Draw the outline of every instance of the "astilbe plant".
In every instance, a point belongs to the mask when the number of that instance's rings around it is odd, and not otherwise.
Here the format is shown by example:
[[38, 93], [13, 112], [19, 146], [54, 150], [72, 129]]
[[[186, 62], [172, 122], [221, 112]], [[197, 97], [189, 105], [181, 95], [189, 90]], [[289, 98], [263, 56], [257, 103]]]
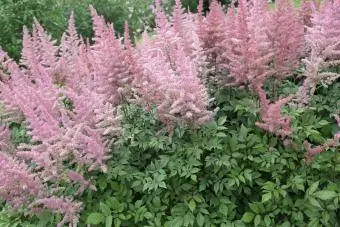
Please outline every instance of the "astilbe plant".
[[180, 0], [176, 0], [174, 8], [172, 15], [172, 22], [174, 30], [181, 39], [182, 44], [186, 53], [197, 65], [201, 69], [205, 68], [206, 60], [205, 54], [204, 54], [202, 46], [200, 44], [200, 40], [199, 36], [198, 31], [201, 27], [197, 20], [197, 15], [189, 13], [190, 12], [185, 13]]
[[[290, 124], [290, 117], [282, 115], [281, 108], [292, 100], [293, 96], [271, 100], [267, 96], [264, 86], [269, 77], [281, 80], [291, 73], [297, 65], [302, 36], [302, 23], [296, 12], [287, 0], [279, 0], [275, 11], [270, 11], [265, 0], [239, 0], [237, 10], [233, 2], [226, 15], [217, 1], [212, 2], [210, 13], [205, 18], [202, 14], [203, 1], [199, 1], [198, 14], [185, 13], [180, 1], [176, 0], [174, 12], [169, 19], [161, 8], [160, 0], [155, 0], [156, 28], [153, 37], [144, 32], [140, 44], [135, 47], [131, 44], [127, 22], [124, 40], [116, 37], [113, 25], [108, 23], [90, 6], [94, 32], [93, 40], [85, 40], [77, 34], [72, 13], [70, 17], [68, 28], [62, 37], [58, 46], [35, 19], [32, 32], [24, 28], [22, 57], [19, 65], [0, 50], [0, 99], [8, 113], [24, 117], [28, 132], [32, 139], [30, 144], [21, 144], [18, 148], [11, 147], [7, 125], [0, 133], [0, 170], [1, 176], [0, 195], [13, 207], [25, 206], [34, 211], [45, 208], [65, 215], [58, 226], [68, 223], [76, 225], [82, 205], [71, 197], [57, 196], [65, 192], [61, 186], [66, 182], [78, 187], [77, 194], [81, 194], [86, 188], [97, 190], [82, 173], [94, 170], [108, 171], [105, 162], [110, 156], [111, 144], [120, 133], [119, 118], [119, 105], [126, 101], [138, 103], [147, 109], [155, 107], [157, 119], [164, 123], [170, 133], [177, 123], [197, 128], [211, 120], [215, 112], [209, 109], [210, 100], [202, 73], [207, 68], [213, 68], [215, 79], [224, 77], [219, 86], [235, 86], [249, 89], [260, 101], [260, 120], [255, 123], [259, 128], [284, 138], [289, 137], [293, 131]], [[308, 29], [306, 39], [311, 51], [306, 62], [305, 81], [298, 94], [300, 102], [305, 102], [320, 81], [329, 84], [339, 77], [338, 73], [324, 70], [330, 68], [338, 70], [340, 51], [340, 0], [326, 0], [319, 11], [313, 9], [312, 24]], [[338, 146], [338, 132], [333, 140], [313, 149], [305, 142], [308, 158], [330, 147]]]
[[199, 72], [198, 65], [191, 57], [190, 53], [188, 53], [183, 45], [182, 37], [178, 35], [171, 23], [166, 17], [164, 12], [160, 8], [160, 3], [156, 1], [156, 22], [157, 26], [156, 33], [151, 39], [145, 34], [143, 37], [141, 45], [137, 48], [137, 59], [140, 71], [136, 86], [140, 97], [140, 101], [146, 105], [155, 105], [157, 108], [157, 115], [161, 121], [165, 123], [170, 129], [176, 123], [188, 124], [194, 126], [198, 126], [204, 124], [212, 118], [213, 113], [207, 109], [209, 100], [205, 87], [199, 79]]
[[36, 174], [30, 172], [29, 168], [24, 162], [14, 159], [7, 154], [1, 148], [0, 157], [0, 170], [1, 174], [0, 179], [0, 196], [9, 204], [14, 208], [18, 208], [24, 205], [27, 205], [31, 202], [32, 198], [38, 198], [43, 195], [43, 184], [39, 178]]
[[317, 10], [319, 7], [319, 2], [314, 0], [303, 0], [299, 9], [299, 16], [304, 26], [305, 26], [304, 31], [306, 32], [308, 27], [311, 27], [312, 25], [312, 18], [313, 10]]
[[275, 78], [281, 80], [292, 73], [292, 71], [298, 67], [299, 63], [299, 56], [301, 55], [298, 50], [302, 50], [303, 38], [304, 33], [303, 30], [303, 25], [298, 15], [297, 9], [293, 7], [289, 0], [277, 0], [275, 6], [275, 10], [270, 12], [269, 35], [269, 39], [271, 43], [271, 46], [274, 52], [274, 58], [273, 63], [275, 71]]
[[198, 26], [197, 32], [200, 39], [201, 45], [208, 64], [207, 66], [209, 70], [214, 72], [214, 75], [219, 74], [223, 68], [225, 69], [225, 60], [223, 57], [223, 53], [227, 50], [223, 44], [224, 39], [225, 40], [227, 35], [226, 22], [226, 17], [223, 11], [222, 6], [218, 2], [214, 0], [210, 6], [210, 10], [206, 17], [198, 15]]
[[[228, 77], [232, 79], [231, 83], [228, 79], [225, 85], [232, 86], [248, 87], [251, 91], [259, 97], [261, 110], [261, 118], [264, 123], [257, 122], [257, 126], [276, 135], [285, 137], [291, 134], [290, 121], [289, 117], [281, 116], [281, 107], [292, 99], [289, 97], [277, 100], [272, 104], [268, 99], [265, 91], [263, 88], [266, 79], [274, 75], [276, 70], [270, 66], [274, 55], [275, 57], [275, 48], [272, 44], [270, 35], [270, 17], [266, 3], [262, 0], [252, 1], [252, 5], [248, 5], [246, 1], [239, 1], [237, 14], [233, 15], [235, 11], [229, 12], [228, 20], [232, 20], [228, 23], [235, 26], [229, 26], [228, 38], [224, 42], [226, 48], [225, 57], [228, 61], [229, 73]], [[278, 34], [273, 34], [273, 37], [277, 37]]]
[[336, 0], [334, 1], [325, 1], [321, 6], [319, 12], [314, 8], [312, 19], [313, 26], [308, 29], [306, 37], [307, 42], [310, 47], [311, 52], [308, 58], [304, 60], [306, 66], [306, 70], [304, 74], [305, 78], [302, 86], [300, 87], [298, 95], [298, 103], [303, 105], [308, 103], [309, 97], [314, 94], [316, 87], [319, 83], [330, 84], [339, 78], [340, 74], [336, 70], [335, 71], [328, 70], [331, 68], [335, 69], [339, 68], [340, 62], [340, 0]]
[[127, 85], [130, 84], [131, 78], [129, 74], [129, 64], [126, 51], [124, 51], [121, 40], [116, 38], [113, 24], [106, 24], [105, 20], [102, 16], [98, 16], [94, 8], [90, 7], [94, 28], [94, 43], [91, 47], [89, 52], [90, 62], [92, 62], [92, 71], [94, 79], [96, 83], [97, 90], [101, 93], [107, 96], [106, 99], [110, 101], [110, 103], [115, 104], [119, 103], [122, 93], [123, 95]]
[[261, 102], [261, 111], [260, 115], [261, 119], [262, 122], [256, 122], [255, 125], [264, 130], [272, 133], [283, 138], [289, 137], [292, 133], [291, 122], [291, 118], [288, 116], [283, 116], [281, 113], [281, 108], [289, 102], [291, 101], [292, 97], [293, 96], [289, 96], [285, 98], [283, 98], [278, 100], [273, 103], [269, 103], [269, 101], [268, 100], [264, 98], [260, 98]]
[[[67, 198], [53, 196], [61, 189], [59, 185], [65, 176], [69, 177], [71, 182], [80, 183], [79, 194], [87, 187], [94, 190], [93, 186], [79, 174], [68, 170], [71, 165], [76, 164], [80, 168], [87, 166], [89, 171], [96, 169], [106, 171], [105, 160], [109, 158], [108, 154], [110, 144], [119, 130], [116, 107], [121, 99], [121, 92], [129, 78], [124, 64], [110, 63], [106, 59], [119, 61], [125, 58], [125, 52], [120, 40], [115, 38], [112, 26], [107, 25], [102, 17], [98, 16], [95, 10], [91, 8], [95, 34], [93, 46], [87, 44], [77, 35], [72, 14], [70, 18], [68, 31], [63, 35], [60, 46], [55, 44], [36, 20], [31, 34], [24, 27], [23, 51], [19, 66], [3, 52], [0, 52], [0, 66], [2, 78], [0, 85], [1, 90], [0, 98], [7, 108], [19, 110], [24, 116], [32, 139], [33, 144], [21, 144], [18, 151], [14, 152], [15, 158], [3, 156], [1, 173], [5, 176], [17, 174], [13, 181], [4, 181], [3, 191], [5, 200], [9, 203], [16, 199], [16, 206], [27, 205], [28, 199], [32, 197], [30, 208], [35, 209], [36, 205], [40, 205], [65, 215], [59, 226], [68, 222], [73, 223], [77, 222], [77, 214], [80, 210], [80, 203]], [[28, 181], [33, 183], [26, 185], [21, 193], [11, 195], [10, 190], [15, 181]], [[70, 101], [70, 106], [64, 106], [65, 99]], [[24, 160], [35, 165], [25, 165]], [[48, 191], [45, 183], [50, 186]], [[0, 136], [4, 137], [5, 130]], [[13, 193], [17, 191], [13, 186]], [[11, 173], [11, 165], [14, 172]]]
[[227, 49], [225, 53], [226, 57], [228, 60], [228, 67], [229, 73], [228, 77], [232, 78], [233, 82], [229, 82], [225, 85], [232, 86], [247, 86], [252, 91], [256, 93], [257, 89], [262, 86], [266, 78], [271, 75], [269, 64], [272, 56], [272, 52], [268, 47], [269, 41], [267, 37], [261, 35], [263, 29], [263, 24], [256, 24], [255, 21], [261, 21], [261, 17], [258, 13], [256, 8], [261, 2], [259, 1], [255, 2], [254, 10], [250, 11], [250, 7], [248, 6], [246, 1], [239, 1], [237, 15], [228, 18], [234, 19], [231, 23], [235, 24], [229, 32], [228, 39], [224, 42]]

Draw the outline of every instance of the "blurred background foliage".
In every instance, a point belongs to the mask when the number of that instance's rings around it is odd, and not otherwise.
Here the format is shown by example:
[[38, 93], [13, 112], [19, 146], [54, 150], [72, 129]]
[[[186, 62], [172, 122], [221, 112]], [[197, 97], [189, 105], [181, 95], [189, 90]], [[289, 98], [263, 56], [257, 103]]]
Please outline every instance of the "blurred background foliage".
[[113, 22], [117, 33], [122, 34], [125, 20], [129, 21], [131, 32], [135, 33], [147, 28], [151, 22], [153, 18], [151, 7], [153, 0], [0, 0], [0, 47], [16, 60], [20, 57], [22, 42], [22, 27], [25, 25], [30, 27], [33, 22], [33, 18], [36, 17], [46, 30], [50, 32], [54, 39], [59, 39], [66, 28], [68, 19], [71, 11], [74, 11], [76, 20], [76, 26], [80, 34], [84, 37], [92, 37], [92, 32], [90, 18], [90, 14], [87, 7], [91, 4], [97, 9], [98, 13], [104, 15], [108, 22]]

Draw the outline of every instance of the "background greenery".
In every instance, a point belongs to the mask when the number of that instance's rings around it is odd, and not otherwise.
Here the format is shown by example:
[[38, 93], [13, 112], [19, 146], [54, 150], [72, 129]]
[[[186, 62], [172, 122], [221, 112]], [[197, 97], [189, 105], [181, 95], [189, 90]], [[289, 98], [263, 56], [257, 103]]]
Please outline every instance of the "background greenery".
[[103, 15], [108, 21], [113, 22], [117, 33], [122, 34], [124, 27], [124, 22], [127, 20], [133, 34], [142, 30], [150, 24], [153, 18], [150, 6], [153, 0], [64, 0], [0, 0], [0, 26], [1, 30], [0, 37], [0, 44], [1, 48], [8, 52], [8, 54], [17, 60], [20, 56], [22, 44], [22, 26], [31, 26], [35, 16], [44, 27], [54, 38], [59, 40], [62, 34], [65, 30], [67, 26], [67, 22], [71, 11], [74, 10], [76, 21], [76, 26], [80, 34], [84, 37], [92, 37], [92, 27], [88, 7], [91, 3], [97, 9], [98, 13]]

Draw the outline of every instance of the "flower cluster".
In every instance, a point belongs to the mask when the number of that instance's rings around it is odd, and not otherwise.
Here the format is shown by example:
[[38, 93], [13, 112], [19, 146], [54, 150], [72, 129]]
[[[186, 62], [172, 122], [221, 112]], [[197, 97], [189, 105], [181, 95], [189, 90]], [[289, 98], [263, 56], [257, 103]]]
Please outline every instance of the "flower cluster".
[[311, 50], [310, 56], [303, 61], [306, 63], [305, 79], [303, 84], [300, 88], [298, 95], [298, 102], [303, 105], [308, 103], [309, 97], [314, 94], [316, 87], [319, 83], [330, 84], [339, 78], [340, 74], [333, 70], [328, 70], [340, 66], [340, 1], [338, 0], [333, 1], [327, 0], [320, 6], [320, 10], [316, 10], [315, 6], [311, 21], [312, 26], [307, 29], [306, 41]]

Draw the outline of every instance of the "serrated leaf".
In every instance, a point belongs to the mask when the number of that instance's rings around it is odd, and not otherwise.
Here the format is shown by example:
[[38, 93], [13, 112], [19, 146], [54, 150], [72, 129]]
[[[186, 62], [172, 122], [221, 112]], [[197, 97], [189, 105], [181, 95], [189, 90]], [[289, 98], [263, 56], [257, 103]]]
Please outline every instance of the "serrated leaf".
[[204, 199], [201, 195], [194, 195], [193, 198], [196, 202], [201, 203], [205, 200]]
[[109, 206], [102, 202], [100, 202], [100, 206], [99, 204], [100, 210], [103, 214], [103, 215], [107, 216], [111, 214], [111, 210], [110, 210]]
[[253, 218], [254, 218], [254, 214], [250, 212], [246, 212], [242, 217], [242, 221], [246, 223], [248, 223], [252, 222]]
[[329, 124], [330, 123], [326, 120], [322, 120], [318, 122], [319, 125], [324, 126]]
[[215, 183], [213, 187], [215, 194], [218, 194], [219, 188], [220, 184], [219, 186], [219, 183]]
[[244, 141], [249, 131], [242, 123], [238, 136], [239, 141]]
[[195, 175], [191, 175], [190, 177], [193, 181], [197, 182], [197, 176]]
[[253, 203], [249, 204], [250, 209], [257, 214], [261, 212], [261, 210], [258, 204], [259, 203]]
[[317, 189], [319, 185], [319, 182], [317, 181], [313, 183], [309, 188], [309, 194], [313, 194]]
[[105, 220], [105, 227], [112, 227], [113, 217], [110, 215], [106, 217]]
[[227, 118], [226, 116], [223, 116], [219, 118], [217, 124], [220, 126], [224, 124], [226, 122]]
[[259, 225], [261, 222], [261, 216], [260, 215], [256, 215], [254, 221], [254, 226], [259, 226]]
[[270, 200], [272, 198], [272, 194], [270, 193], [265, 193], [267, 194], [263, 194], [262, 197], [262, 201], [263, 203]]
[[223, 204], [221, 204], [219, 208], [219, 212], [226, 216], [227, 216], [228, 212], [228, 210], [229, 210], [227, 205]]
[[86, 222], [88, 224], [92, 224], [97, 225], [103, 222], [104, 221], [104, 217], [103, 214], [96, 212], [92, 213], [89, 213], [91, 214], [87, 217]]
[[224, 138], [228, 136], [226, 134], [222, 132], [219, 132], [215, 135], [217, 137]]
[[194, 200], [192, 199], [191, 199], [188, 204], [188, 206], [192, 213], [196, 208], [196, 204]]
[[269, 216], [267, 214], [264, 218], [265, 225], [267, 226], [271, 226], [271, 220]]
[[321, 206], [319, 202], [314, 198], [313, 197], [309, 197], [308, 199], [311, 205], [313, 205], [313, 206], [321, 208]]
[[237, 140], [235, 136], [232, 136], [229, 140], [229, 144], [231, 151], [236, 151], [237, 149], [237, 144], [238, 144]]
[[121, 220], [119, 218], [115, 218], [114, 221], [114, 227], [120, 227], [121, 223]]
[[322, 200], [327, 200], [332, 199], [338, 195], [336, 192], [332, 191], [322, 190], [324, 191], [319, 191], [314, 194], [314, 196]]
[[167, 189], [165, 188], [167, 188], [165, 182], [163, 180], [161, 183], [160, 181], [159, 187]]
[[205, 222], [205, 220], [204, 216], [200, 213], [199, 212], [196, 218], [196, 221], [199, 227], [203, 226]]

